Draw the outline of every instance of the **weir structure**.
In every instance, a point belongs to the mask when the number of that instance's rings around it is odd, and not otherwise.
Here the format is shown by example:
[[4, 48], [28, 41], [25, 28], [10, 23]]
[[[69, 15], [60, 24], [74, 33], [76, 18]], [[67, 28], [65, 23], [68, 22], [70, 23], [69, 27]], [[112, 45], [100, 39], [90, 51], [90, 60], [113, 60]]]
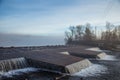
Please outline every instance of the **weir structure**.
[[72, 47], [63, 47], [62, 49], [62, 47], [55, 49], [48, 49], [50, 48], [46, 49], [39, 50], [40, 52], [49, 53], [47, 52], [52, 53], [53, 53], [57, 52], [55, 53], [60, 52], [58, 53], [62, 54], [70, 55], [78, 57], [86, 58], [90, 59], [88, 58], [92, 59], [90, 58], [95, 59], [101, 59], [105, 57], [106, 55], [106, 53], [98, 48], [94, 47], [96, 48], [92, 47], [86, 46], [88, 47], [82, 46], [76, 46]]
[[25, 58], [21, 57], [22, 58], [16, 58], [5, 60], [0, 60], [0, 71], [3, 72], [7, 72], [11, 70], [19, 69], [23, 68], [28, 67], [28, 64]]
[[32, 51], [34, 52], [30, 52], [26, 53], [26, 58], [28, 62], [28, 64], [31, 64], [29, 65], [36, 68], [40, 68], [48, 70], [51, 72], [61, 73], [72, 74], [80, 71], [80, 70], [90, 66], [91, 64], [91, 62], [87, 59], [82, 58], [69, 55], [62, 54], [56, 53], [44, 53], [37, 51]]
[[[92, 48], [88, 46], [87, 47], [83, 46], [84, 47], [79, 46], [75, 46], [69, 47], [70, 46], [65, 47], [65, 46], [63, 47], [58, 47], [46, 48], [42, 47], [42, 49], [38, 47], [36, 49], [31, 47], [26, 49], [27, 48], [7, 48], [7, 50], [2, 49], [0, 50], [2, 57], [0, 57], [1, 61], [0, 62], [0, 71], [6, 71], [4, 72], [11, 70], [27, 67], [29, 64], [29, 67], [39, 68], [44, 70], [46, 71], [58, 73], [68, 74], [72, 74], [78, 72], [83, 69], [90, 66], [91, 64], [91, 62], [86, 58], [101, 58], [105, 56], [105, 53], [101, 51], [97, 51], [85, 50], [88, 48]], [[11, 59], [11, 58], [15, 58], [16, 59]], [[5, 59], [9, 59], [10, 60], [5, 60]], [[7, 51], [8, 49], [8, 53]], [[20, 66], [21, 64], [21, 68]], [[25, 65], [26, 64], [28, 65]]]
[[[7, 72], [7, 71], [21, 68], [25, 67], [21, 65], [25, 63], [22, 61], [26, 61], [24, 62], [29, 65], [29, 67], [40, 68], [50, 72], [63, 73], [68, 74], [72, 74], [80, 71], [80, 70], [90, 66], [91, 64], [91, 62], [87, 59], [73, 56], [64, 54], [60, 54], [59, 52], [50, 52], [46, 53], [48, 52], [34, 51], [24, 51], [26, 52], [19, 53], [15, 53], [15, 52], [7, 54], [5, 53], [6, 54], [2, 54], [6, 60], [5, 61], [2, 57], [1, 59], [2, 59], [0, 63], [1, 63], [0, 66], [1, 70], [0, 71], [3, 72], [3, 71]], [[20, 58], [23, 57], [25, 58]], [[11, 59], [14, 58], [16, 59]], [[27, 63], [26, 62], [27, 60]], [[20, 66], [22, 67], [19, 67]]]

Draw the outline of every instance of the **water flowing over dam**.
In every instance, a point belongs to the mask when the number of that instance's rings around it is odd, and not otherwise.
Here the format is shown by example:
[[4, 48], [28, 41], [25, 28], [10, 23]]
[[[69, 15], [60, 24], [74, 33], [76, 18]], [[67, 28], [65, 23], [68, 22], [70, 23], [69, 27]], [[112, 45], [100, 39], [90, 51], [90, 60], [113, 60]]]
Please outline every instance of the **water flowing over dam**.
[[[2, 80], [6, 79], [7, 80], [15, 78], [15, 80], [17, 80], [19, 76], [20, 78], [21, 76], [22, 80], [26, 79], [27, 77], [32, 75], [35, 74], [39, 74], [42, 76], [41, 74], [46, 73], [45, 75], [49, 74], [48, 73], [52, 74], [53, 73], [58, 75], [58, 73], [60, 77], [62, 76], [69, 75], [73, 75], [77, 73], [79, 73], [78, 76], [84, 75], [82, 77], [85, 75], [88, 76], [90, 76], [86, 74], [92, 73], [91, 74], [93, 73], [91, 69], [91, 68], [93, 69], [95, 74], [97, 73], [101, 75], [104, 70], [108, 71], [106, 67], [98, 66], [99, 68], [96, 68], [99, 70], [95, 70], [96, 66], [92, 63], [96, 61], [93, 60], [97, 60], [100, 61], [105, 59], [111, 58], [111, 56], [106, 56], [107, 54], [101, 50], [97, 48], [96, 52], [93, 47], [92, 50], [94, 51], [89, 50], [89, 47], [75, 46], [70, 46], [56, 47], [52, 46], [54, 47], [22, 47], [2, 48], [0, 49], [1, 53], [0, 59], [0, 80], [2, 79]], [[55, 75], [53, 78], [56, 77]], [[100, 70], [98, 69], [100, 68]], [[44, 80], [43, 78], [42, 80]], [[94, 74], [93, 75], [94, 77]]]
[[[24, 59], [24, 57], [18, 58], [14, 58], [5, 60], [1, 60], [0, 63], [0, 70], [1, 74], [5, 72], [10, 72], [8, 71], [15, 70], [25, 68], [32, 67], [38, 69], [40, 69], [44, 71], [55, 72], [59, 73], [72, 74], [76, 72], [79, 72], [80, 70], [85, 68], [91, 65], [91, 62], [87, 59], [83, 59], [81, 58], [68, 55], [60, 54], [55, 54], [49, 53], [51, 54], [44, 53], [34, 52], [34, 56], [32, 51], [32, 55], [29, 51], [25, 57]], [[66, 59], [68, 60], [70, 61], [66, 61]], [[28, 55], [29, 53], [29, 57]]]
[[[82, 58], [69, 55], [62, 54], [56, 53], [49, 53], [51, 52], [47, 53], [43, 53], [38, 51], [35, 51], [26, 53], [27, 54], [26, 58], [30, 66], [38, 68], [46, 69], [52, 71], [56, 71], [60, 73], [63, 73], [72, 74], [76, 72], [79, 72], [80, 70], [85, 68], [91, 65], [91, 62], [87, 59]], [[29, 53], [29, 57], [28, 55]]]
[[2, 60], [0, 62], [0, 71], [3, 72], [8, 72], [8, 71], [22, 68], [28, 67], [27, 60], [26, 62], [25, 58], [13, 58], [15, 59]]

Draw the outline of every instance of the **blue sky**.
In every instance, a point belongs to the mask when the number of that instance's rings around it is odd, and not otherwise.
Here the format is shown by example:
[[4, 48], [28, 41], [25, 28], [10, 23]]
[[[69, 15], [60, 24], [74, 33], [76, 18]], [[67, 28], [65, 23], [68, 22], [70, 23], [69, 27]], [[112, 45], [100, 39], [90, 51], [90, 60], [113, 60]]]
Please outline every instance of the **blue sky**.
[[90, 23], [94, 26], [95, 24], [96, 26], [98, 25], [100, 26], [105, 25], [105, 22], [108, 21], [114, 24], [120, 24], [120, 15], [119, 17], [120, 11], [120, 0], [0, 0], [0, 33], [19, 34], [30, 35], [55, 36], [64, 36], [64, 33], [67, 28], [71, 25], [75, 25], [84, 24], [88, 22]]

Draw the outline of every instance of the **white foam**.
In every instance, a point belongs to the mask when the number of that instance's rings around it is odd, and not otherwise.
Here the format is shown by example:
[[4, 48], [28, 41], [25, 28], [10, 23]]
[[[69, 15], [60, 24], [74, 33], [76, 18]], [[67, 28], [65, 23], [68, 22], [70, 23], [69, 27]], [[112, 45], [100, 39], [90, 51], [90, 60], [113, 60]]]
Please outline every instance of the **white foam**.
[[86, 50], [94, 51], [98, 52], [102, 52], [102, 50], [101, 49], [97, 47], [92, 47], [94, 48], [87, 48]]
[[31, 68], [25, 68], [16, 70], [12, 70], [8, 72], [1, 74], [4, 76], [12, 77], [14, 75], [19, 75], [23, 73], [25, 73], [34, 72], [38, 70], [39, 69], [35, 68], [29, 67]]
[[79, 76], [83, 77], [94, 76], [100, 76], [101, 74], [105, 74], [107, 71], [107, 67], [103, 66], [104, 65], [92, 64], [91, 66], [85, 69], [83, 69], [79, 72], [72, 75], [75, 76]]
[[117, 60], [115, 56], [113, 55], [107, 55], [100, 60]]
[[67, 52], [60, 52], [61, 54], [70, 55], [69, 52], [65, 51]]

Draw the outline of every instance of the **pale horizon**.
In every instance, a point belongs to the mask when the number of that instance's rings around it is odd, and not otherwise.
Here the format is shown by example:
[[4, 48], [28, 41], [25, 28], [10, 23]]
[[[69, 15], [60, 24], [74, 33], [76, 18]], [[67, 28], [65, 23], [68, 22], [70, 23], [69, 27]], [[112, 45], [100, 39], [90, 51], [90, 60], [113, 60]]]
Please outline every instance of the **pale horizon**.
[[0, 5], [0, 33], [16, 34], [27, 35], [31, 35], [50, 36], [64, 36], [65, 29], [66, 31], [70, 25], [75, 25], [73, 26], [82, 24], [83, 25], [87, 23], [91, 23], [91, 25], [96, 26], [101, 26], [105, 25], [106, 21], [110, 22], [114, 24], [120, 24], [120, 16], [119, 18], [120, 11], [120, 1], [118, 0], [85, 0], [87, 1], [81, 0], [25, 0], [1, 0]]
[[[39, 37], [38, 42], [41, 43], [48, 44], [48, 45], [52, 43], [54, 44], [54, 41], [51, 40], [56, 40], [55, 44], [57, 44], [57, 42], [63, 44], [66, 42], [64, 41], [65, 35], [65, 31], [68, 30], [69, 26], [84, 25], [87, 23], [90, 23], [93, 27], [97, 26], [98, 34], [99, 34], [101, 30], [104, 30], [103, 26], [105, 26], [106, 22], [107, 21], [111, 23], [116, 25], [120, 25], [120, 16], [119, 18], [120, 10], [120, 0], [0, 0], [0, 42], [1, 40], [0, 46], [5, 44], [13, 45], [13, 43], [19, 43], [25, 35], [27, 37], [32, 37], [27, 39], [31, 39], [28, 42], [35, 38], [35, 37]], [[24, 43], [20, 44], [21, 45], [26, 44], [26, 39], [24, 39], [22, 40], [25, 40]], [[18, 36], [20, 37], [19, 40], [15, 37]], [[45, 41], [43, 42], [41, 42], [40, 39], [43, 41]], [[41, 39], [44, 37], [44, 40]], [[45, 42], [46, 40], [46, 43], [43, 43]]]

